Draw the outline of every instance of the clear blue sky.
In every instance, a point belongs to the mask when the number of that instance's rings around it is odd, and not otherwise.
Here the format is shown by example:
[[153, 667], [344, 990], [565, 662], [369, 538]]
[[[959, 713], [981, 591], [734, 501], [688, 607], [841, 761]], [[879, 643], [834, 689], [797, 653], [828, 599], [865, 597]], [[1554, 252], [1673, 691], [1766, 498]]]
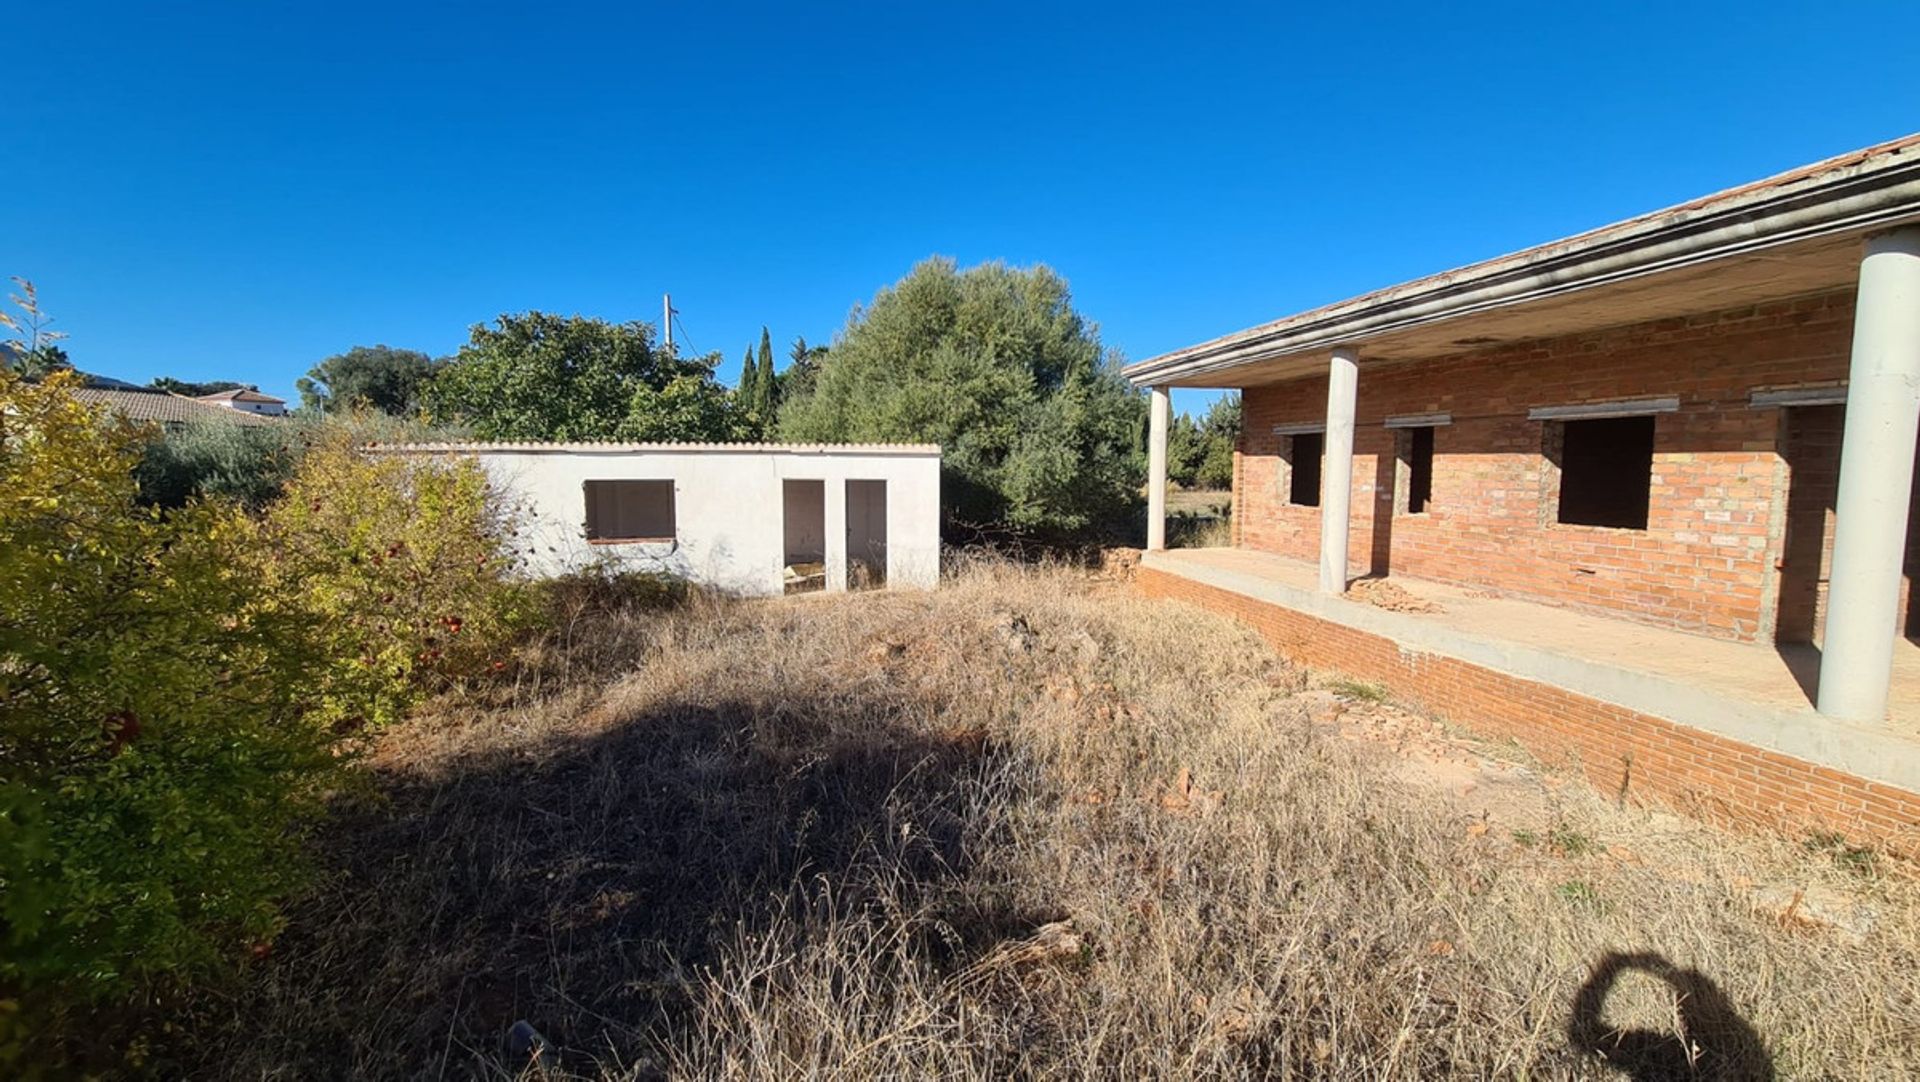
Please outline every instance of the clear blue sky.
[[472, 323], [531, 308], [652, 321], [670, 289], [692, 346], [726, 354], [725, 379], [764, 322], [779, 343], [830, 340], [850, 309], [930, 254], [1053, 265], [1110, 344], [1133, 360], [1345, 296], [1588, 228], [1920, 128], [1920, 3], [1804, 5], [1760, 2], [1719, 6], [1532, 4], [1467, 13], [1453, 5], [1314, 5], [1312, 12], [1170, 4], [579, 5], [32, 5], [7, 20], [8, 159], [0, 171], [0, 272], [34, 278], [79, 367], [122, 378], [237, 378], [285, 395], [313, 362], [358, 343], [452, 352]]

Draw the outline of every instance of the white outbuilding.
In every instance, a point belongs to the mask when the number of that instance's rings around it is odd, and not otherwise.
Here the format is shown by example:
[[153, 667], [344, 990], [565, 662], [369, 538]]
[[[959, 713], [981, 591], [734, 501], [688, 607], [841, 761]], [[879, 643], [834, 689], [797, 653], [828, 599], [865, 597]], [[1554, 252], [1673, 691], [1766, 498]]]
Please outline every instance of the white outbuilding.
[[522, 546], [528, 549], [533, 574], [556, 575], [596, 566], [660, 572], [743, 595], [871, 587], [934, 588], [939, 574], [940, 448], [932, 445], [806, 445], [577, 442], [387, 444], [370, 448], [371, 453], [469, 457], [477, 462], [520, 516]]

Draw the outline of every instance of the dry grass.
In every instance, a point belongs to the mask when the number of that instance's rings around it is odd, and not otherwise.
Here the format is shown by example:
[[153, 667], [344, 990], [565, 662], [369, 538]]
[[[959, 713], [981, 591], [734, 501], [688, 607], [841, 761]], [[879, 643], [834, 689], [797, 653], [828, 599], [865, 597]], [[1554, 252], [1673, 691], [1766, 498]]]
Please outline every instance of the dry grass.
[[1223, 517], [1229, 512], [1232, 502], [1232, 491], [1222, 489], [1188, 489], [1171, 486], [1167, 496], [1167, 509], [1172, 514], [1186, 513], [1206, 517]]
[[[1568, 785], [1541, 821], [1476, 826], [1443, 793], [1394, 781], [1386, 755], [1314, 723], [1305, 679], [1232, 623], [1065, 573], [981, 565], [938, 592], [728, 603], [697, 599], [670, 613], [576, 611], [513, 687], [486, 703], [454, 700], [385, 737], [370, 764], [383, 797], [344, 808], [326, 839], [334, 876], [300, 905], [279, 947], [228, 995], [201, 1002], [167, 1068], [204, 1077], [510, 1076], [526, 1062], [507, 1035], [524, 1018], [552, 1044], [540, 1060], [568, 1076], [738, 1078], [849, 1077], [1616, 1077], [1572, 1041], [1601, 1045], [1646, 1070], [1695, 1069], [1701, 1077], [1899, 1077], [1920, 1063], [1920, 898], [1900, 869], [1612, 807]], [[1877, 918], [1864, 936], [1782, 922], [1753, 901], [1752, 883], [1787, 883], [1870, 907]]]
[[1231, 544], [1232, 497], [1229, 491], [1175, 489], [1167, 495], [1167, 536], [1170, 547], [1181, 548], [1223, 547]]

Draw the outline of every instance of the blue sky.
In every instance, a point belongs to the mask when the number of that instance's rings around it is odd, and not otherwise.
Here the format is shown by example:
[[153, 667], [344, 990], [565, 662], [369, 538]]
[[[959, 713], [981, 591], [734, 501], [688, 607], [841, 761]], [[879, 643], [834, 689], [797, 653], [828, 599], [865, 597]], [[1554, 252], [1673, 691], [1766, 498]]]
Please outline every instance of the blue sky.
[[1920, 128], [1920, 4], [1591, 6], [1317, 5], [1305, 15], [1274, 5], [433, 5], [38, 5], [8, 21], [8, 161], [0, 170], [0, 273], [32, 277], [79, 367], [122, 378], [241, 379], [285, 395], [313, 362], [358, 343], [452, 352], [473, 323], [532, 308], [652, 321], [670, 289], [690, 345], [726, 354], [725, 379], [765, 323], [779, 343], [829, 340], [852, 308], [929, 254], [1055, 266], [1108, 343], [1133, 360], [1383, 285], [1548, 240]]

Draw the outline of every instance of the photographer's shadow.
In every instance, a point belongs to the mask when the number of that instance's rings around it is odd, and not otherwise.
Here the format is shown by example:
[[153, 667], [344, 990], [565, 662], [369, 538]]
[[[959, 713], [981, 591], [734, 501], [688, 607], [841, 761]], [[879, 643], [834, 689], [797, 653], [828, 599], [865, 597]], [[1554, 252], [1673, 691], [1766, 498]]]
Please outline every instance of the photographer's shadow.
[[[1598, 1057], [1638, 1082], [1678, 1079], [1709, 1079], [1727, 1082], [1768, 1082], [1775, 1078], [1774, 1066], [1759, 1035], [1714, 982], [1697, 970], [1678, 968], [1661, 955], [1650, 952], [1624, 953], [1610, 952], [1602, 958], [1576, 997], [1567, 1031], [1574, 1048]], [[1679, 1032], [1645, 1029], [1617, 1030], [1602, 1018], [1606, 999], [1621, 976], [1635, 970], [1664, 981], [1675, 995]]]

